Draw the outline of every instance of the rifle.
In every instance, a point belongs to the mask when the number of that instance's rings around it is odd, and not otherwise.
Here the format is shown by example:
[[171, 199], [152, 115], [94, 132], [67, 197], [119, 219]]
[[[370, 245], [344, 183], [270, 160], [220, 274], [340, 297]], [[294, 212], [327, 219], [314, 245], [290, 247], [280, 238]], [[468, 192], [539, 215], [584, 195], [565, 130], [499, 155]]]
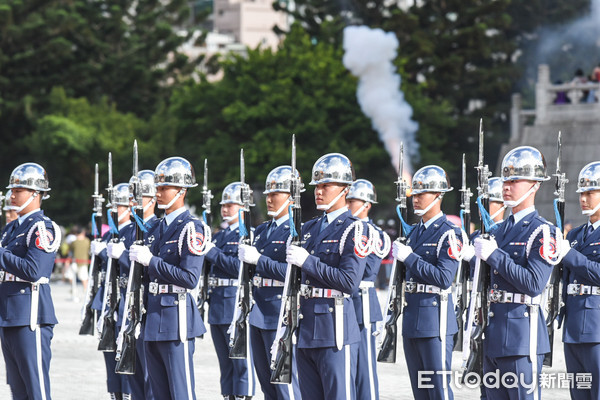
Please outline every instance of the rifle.
[[[391, 363], [396, 363], [397, 341], [397, 322], [402, 312], [405, 300], [405, 287], [404, 283], [406, 275], [406, 266], [398, 260], [394, 260], [391, 272], [388, 292], [387, 311], [383, 313], [389, 316], [382, 330], [376, 334], [383, 334], [381, 341], [381, 347], [377, 359], [378, 362]], [[399, 229], [399, 235], [396, 240], [400, 243], [405, 243], [408, 232], [405, 229], [403, 224], [407, 217], [406, 193], [409, 186], [403, 178], [403, 143], [401, 143], [400, 150], [399, 159], [398, 180], [395, 182], [397, 187], [397, 196], [396, 201], [399, 203], [397, 209], [400, 220]]]
[[[94, 335], [94, 325], [97, 319], [97, 311], [92, 309], [92, 304], [99, 287], [99, 274], [101, 266], [101, 260], [92, 253], [90, 264], [90, 277], [86, 291], [86, 297], [85, 304], [82, 310], [82, 323], [79, 331], [79, 335]], [[102, 204], [104, 200], [103, 196], [99, 192], [99, 178], [98, 165], [96, 162], [95, 167], [95, 172], [93, 202], [92, 225], [93, 240], [97, 242], [101, 241], [101, 234], [100, 229], [102, 221]]]
[[[199, 293], [197, 307], [200, 313], [202, 320], [205, 320], [206, 307], [209, 295], [208, 287], [210, 263], [205, 258], [203, 263], [202, 272], [199, 284]], [[213, 196], [211, 192], [208, 188], [208, 174], [207, 159], [205, 159], [204, 166], [204, 177], [202, 193], [203, 197], [203, 202], [202, 206], [204, 210], [202, 215], [205, 223], [210, 228], [212, 224], [211, 201]]]
[[5, 221], [3, 221], [2, 214], [3, 209], [2, 205], [6, 206], [7, 204], [7, 196], [4, 195], [2, 191], [0, 191], [0, 230], [4, 228], [6, 225]]
[[[274, 344], [277, 350], [272, 352], [270, 382], [274, 384], [291, 384], [292, 377], [293, 338], [298, 327], [299, 296], [301, 284], [301, 270], [297, 265], [288, 264], [286, 274], [283, 293], [284, 297], [281, 304], [277, 335]], [[291, 165], [292, 173], [290, 189], [292, 211], [290, 225], [291, 245], [301, 246], [301, 212], [300, 195], [302, 188], [300, 176], [296, 174], [296, 150], [295, 135], [292, 135], [292, 154]]]
[[[124, 314], [123, 323], [117, 339], [117, 349], [115, 358], [116, 362], [115, 373], [134, 375], [136, 371], [136, 343], [140, 332], [142, 320], [142, 316], [145, 311], [143, 304], [143, 282], [144, 267], [137, 262], [132, 262], [130, 266], [127, 289], [124, 307]], [[137, 141], [134, 141], [133, 156], [133, 172], [130, 187], [136, 203], [133, 209], [136, 221], [135, 240], [133, 244], [140, 245], [144, 245], [144, 232], [147, 231], [143, 225], [144, 216], [143, 203], [140, 180], [138, 176], [138, 150]]]
[[[543, 365], [552, 367], [553, 357], [554, 323], [559, 314], [561, 305], [561, 295], [562, 291], [561, 286], [562, 281], [563, 267], [562, 262], [554, 266], [552, 274], [550, 278], [550, 287], [548, 290], [550, 294], [548, 315], [546, 321], [550, 344], [550, 352], [545, 354]], [[556, 227], [564, 234], [565, 187], [568, 180], [565, 173], [561, 171], [562, 151], [562, 146], [561, 133], [559, 130], [557, 144], [557, 162], [556, 173], [552, 175], [556, 177], [555, 188], [555, 206], [557, 210]]]
[[[119, 299], [118, 278], [119, 278], [118, 265], [113, 259], [109, 257], [107, 263], [105, 287], [100, 324], [100, 341], [98, 347], [98, 351], [116, 351], [116, 323], [114, 315], [117, 311]], [[116, 205], [111, 204], [110, 217], [113, 227], [111, 227], [111, 242], [116, 243], [119, 241], [118, 232], [118, 213]], [[108, 161], [108, 196], [114, 204], [113, 194], [112, 175], [112, 156], [109, 152]]]
[[[470, 340], [469, 345], [463, 344], [462, 384], [464, 383], [467, 375], [473, 372], [479, 377], [483, 376], [483, 335], [488, 322], [489, 306], [488, 295], [490, 287], [490, 268], [488, 264], [478, 258], [476, 261], [475, 272], [473, 279], [473, 290], [471, 294], [467, 321], [464, 327], [464, 336], [465, 340]], [[485, 211], [489, 210], [489, 193], [488, 180], [491, 175], [487, 164], [484, 164], [484, 142], [482, 120], [480, 120], [479, 135], [479, 153], [478, 164], [476, 168], [478, 172], [478, 196]], [[489, 239], [490, 235], [485, 226], [485, 216], [480, 211], [481, 221], [481, 236], [485, 239]], [[477, 324], [473, 330], [473, 323]]]
[[[233, 359], [243, 359], [247, 357], [248, 351], [248, 317], [251, 307], [251, 294], [250, 281], [254, 268], [251, 264], [240, 262], [240, 269], [238, 279], [239, 284], [236, 299], [236, 308], [233, 322], [232, 320], [233, 328], [230, 337], [229, 347], [230, 347], [229, 357]], [[240, 186], [243, 214], [243, 218], [239, 222], [240, 244], [252, 245], [251, 230], [251, 217], [250, 213], [251, 199], [251, 190], [248, 184], [245, 183], [245, 167], [244, 162], [243, 149], [241, 149], [240, 156]]]
[[[454, 288], [455, 310], [458, 327], [458, 331], [455, 338], [454, 351], [462, 351], [463, 347], [464, 313], [465, 314], [467, 307], [468, 289], [467, 284], [470, 277], [470, 264], [466, 261], [461, 261], [456, 278], [456, 283]], [[462, 185], [460, 190], [461, 194], [461, 209], [463, 226], [462, 228], [466, 233], [468, 239], [471, 233], [470, 230], [471, 219], [470, 206], [470, 201], [472, 194], [470, 190], [467, 186], [466, 177], [466, 168], [465, 155], [463, 152], [462, 169]], [[463, 243], [464, 247], [469, 243]]]

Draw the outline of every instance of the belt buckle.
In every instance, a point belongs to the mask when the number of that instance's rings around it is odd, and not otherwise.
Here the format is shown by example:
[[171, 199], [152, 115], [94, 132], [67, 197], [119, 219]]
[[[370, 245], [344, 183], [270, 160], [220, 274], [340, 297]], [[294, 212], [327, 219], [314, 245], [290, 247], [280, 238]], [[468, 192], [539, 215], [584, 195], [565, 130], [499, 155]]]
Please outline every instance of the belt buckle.
[[150, 282], [149, 285], [149, 292], [155, 295], [158, 293], [158, 283], [156, 282]]
[[217, 285], [217, 278], [213, 277], [209, 277], [208, 280], [208, 285], [214, 287]]
[[306, 298], [307, 300], [309, 297], [310, 292], [310, 288], [311, 287], [307, 286], [302, 285], [300, 291], [300, 295]]
[[252, 282], [254, 286], [259, 287], [260, 287], [262, 279], [262, 278], [258, 276], [254, 276]]
[[580, 295], [586, 295], [591, 293], [591, 287], [588, 285], [583, 285], [583, 283], [580, 287]]
[[492, 289], [490, 290], [489, 299], [490, 301], [495, 303], [500, 302], [500, 301], [502, 297], [502, 292], [499, 290]]
[[405, 291], [409, 293], [414, 293], [416, 289], [416, 283], [412, 281], [408, 281], [410, 282], [406, 282], [405, 287]]

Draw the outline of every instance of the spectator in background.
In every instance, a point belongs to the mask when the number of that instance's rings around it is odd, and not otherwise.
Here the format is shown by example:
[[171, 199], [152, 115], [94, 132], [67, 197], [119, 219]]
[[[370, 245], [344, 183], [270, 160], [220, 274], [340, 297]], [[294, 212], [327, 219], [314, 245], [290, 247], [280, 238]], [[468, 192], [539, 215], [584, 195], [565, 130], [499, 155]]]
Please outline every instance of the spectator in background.
[[[86, 231], [81, 226], [75, 225], [72, 230], [72, 233], [75, 237], [69, 246], [72, 257], [71, 264], [71, 269], [72, 273], [70, 275], [72, 280], [76, 281], [77, 277], [81, 281], [85, 292], [87, 288], [88, 278], [88, 272], [90, 248], [90, 240], [86, 235]], [[73, 293], [73, 297], [76, 298], [75, 293]]]
[[[571, 83], [574, 84], [584, 84], [588, 83], [588, 79], [581, 68], [579, 68], [575, 71], [575, 75]], [[580, 102], [588, 102], [589, 90], [585, 90], [581, 91], [576, 89], [575, 93], [582, 93], [582, 94], [580, 98]]]
[[598, 82], [600, 82], [600, 62], [593, 70], [592, 75], [593, 81]]
[[[566, 104], [570, 103], [570, 101], [566, 94], [566, 92], [562, 91], [558, 91], [557, 93], [556, 91], [556, 96], [553, 103], [556, 104]], [[562, 85], [564, 81], [560, 80], [557, 80], [553, 83], [556, 85]]]

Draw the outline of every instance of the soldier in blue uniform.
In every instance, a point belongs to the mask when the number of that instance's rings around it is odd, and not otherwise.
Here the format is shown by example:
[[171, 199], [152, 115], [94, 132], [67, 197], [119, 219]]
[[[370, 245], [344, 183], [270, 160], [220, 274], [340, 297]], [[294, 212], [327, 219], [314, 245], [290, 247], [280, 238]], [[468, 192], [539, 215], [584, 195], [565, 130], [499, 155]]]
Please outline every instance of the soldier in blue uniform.
[[373, 204], [377, 204], [376, 192], [374, 186], [370, 181], [363, 179], [358, 179], [352, 185], [346, 197], [348, 208], [353, 215], [368, 224], [373, 252], [368, 256], [363, 277], [358, 290], [351, 294], [361, 334], [361, 340], [358, 353], [356, 382], [357, 398], [374, 400], [379, 399], [379, 392], [377, 372], [377, 355], [375, 341], [376, 323], [383, 320], [380, 306], [374, 284], [383, 258], [389, 254], [390, 246], [390, 240], [388, 235], [375, 225], [368, 215]]
[[[438, 166], [430, 165], [419, 169], [414, 175], [412, 181], [412, 200], [415, 212], [422, 219], [411, 232], [406, 243], [394, 242], [393, 249], [394, 257], [406, 266], [406, 301], [403, 314], [402, 331], [404, 352], [409, 372], [413, 394], [416, 399], [453, 399], [453, 394], [449, 384], [451, 379], [444, 379], [442, 372], [451, 370], [453, 336], [458, 330], [451, 293], [451, 286], [457, 271], [459, 254], [462, 246], [460, 229], [449, 221], [441, 210], [441, 202], [445, 193], [453, 189], [444, 170]], [[419, 373], [425, 373], [426, 383], [430, 388], [419, 387]]]
[[0, 336], [7, 374], [7, 382], [15, 399], [50, 399], [50, 388], [49, 371], [51, 356], [50, 346], [54, 327], [57, 322], [53, 305], [49, 283], [56, 253], [61, 241], [59, 227], [40, 210], [43, 195], [50, 190], [46, 172], [40, 165], [33, 163], [24, 163], [13, 170], [7, 188], [12, 190], [11, 199], [19, 218], [7, 225], [2, 234], [0, 252]]
[[[154, 171], [148, 170], [143, 170], [138, 173], [144, 218], [142, 222], [147, 232], [144, 233], [144, 242], [147, 246], [151, 245], [155, 238], [155, 231], [158, 226], [158, 220], [155, 214], [156, 194], [156, 189], [154, 181]], [[149, 399], [153, 398], [150, 388], [145, 360], [144, 345], [144, 333], [145, 315], [143, 313], [140, 334], [136, 342], [136, 366], [134, 375], [126, 375], [133, 400]], [[106, 246], [109, 257], [118, 260], [124, 288], [121, 292], [120, 312], [118, 326], [124, 328], [122, 320], [126, 313], [124, 306], [130, 267], [129, 248], [135, 240], [136, 228], [135, 224], [131, 224], [129, 229], [122, 236], [126, 236], [125, 240], [117, 243], [110, 243]], [[143, 304], [145, 309], [147, 305], [149, 283], [147, 274], [144, 274]], [[129, 190], [129, 198], [134, 201], [132, 187], [130, 179]], [[131, 211], [132, 216], [136, 215]]]
[[485, 382], [487, 399], [534, 399], [540, 396], [539, 386], [534, 390], [531, 385], [537, 385], [537, 376], [541, 371], [544, 354], [550, 351], [544, 315], [540, 310], [541, 295], [549, 279], [558, 252], [553, 227], [535, 211], [535, 195], [542, 181], [547, 180], [545, 158], [536, 148], [523, 146], [512, 150], [504, 157], [502, 164], [503, 196], [505, 205], [511, 208], [511, 215], [494, 230], [492, 239], [477, 238], [474, 242], [475, 256], [489, 264], [491, 288], [488, 298], [490, 302], [488, 322], [484, 335], [484, 373], [498, 371], [500, 378], [515, 374], [518, 381]]
[[210, 264], [209, 285], [209, 311], [208, 321], [210, 325], [211, 334], [219, 362], [221, 393], [225, 399], [250, 398], [255, 394], [255, 387], [252, 357], [252, 351], [248, 351], [248, 357], [244, 359], [229, 359], [229, 335], [228, 331], [234, 315], [240, 263], [238, 256], [239, 228], [239, 212], [243, 204], [241, 197], [240, 182], [233, 182], [226, 186], [222, 193], [221, 208], [221, 216], [228, 225], [226, 229], [220, 231], [215, 235], [211, 244], [207, 244], [208, 248], [206, 257]]
[[148, 377], [153, 397], [159, 399], [195, 399], [193, 360], [195, 338], [207, 332], [192, 295], [188, 293], [198, 285], [203, 263], [203, 253], [205, 249], [205, 236], [210, 234], [201, 221], [191, 215], [185, 206], [184, 201], [188, 188], [197, 186], [192, 165], [182, 157], [172, 157], [164, 160], [156, 168], [155, 173], [156, 195], [159, 208], [165, 210], [165, 216], [157, 226], [151, 246], [133, 244], [129, 250], [130, 261], [135, 261], [146, 267], [146, 271], [149, 281], [146, 317], [144, 329], [144, 348]]
[[297, 375], [294, 370], [291, 385], [270, 383], [271, 348], [275, 339], [287, 266], [285, 259], [286, 244], [290, 236], [289, 216], [290, 194], [292, 170], [291, 166], [279, 166], [271, 171], [267, 176], [265, 186], [266, 201], [268, 213], [272, 220], [265, 222], [256, 228], [253, 246], [241, 244], [238, 247], [239, 259], [244, 262], [256, 265], [255, 274], [253, 280], [253, 295], [254, 303], [249, 318], [251, 334], [252, 353], [257, 376], [266, 400], [300, 399], [300, 395], [298, 386]]
[[563, 334], [564, 349], [567, 372], [574, 374], [591, 373], [591, 388], [579, 389], [575, 386], [571, 388], [571, 399], [600, 399], [600, 383], [597, 379], [600, 375], [600, 253], [599, 249], [600, 241], [600, 162], [592, 162], [585, 166], [579, 174], [578, 189], [582, 214], [589, 218], [587, 223], [570, 231], [567, 235], [568, 243], [565, 247], [567, 252], [563, 259], [563, 296], [565, 307]]
[[366, 258], [370, 252], [369, 233], [367, 225], [353, 217], [346, 206], [346, 195], [354, 179], [354, 171], [348, 157], [338, 153], [330, 153], [319, 158], [313, 166], [311, 185], [315, 185], [315, 202], [319, 210], [324, 211], [325, 215], [305, 223], [302, 230], [302, 247], [290, 245], [287, 250], [286, 261], [301, 268], [301, 292], [297, 346], [297, 365], [301, 396], [306, 399], [357, 399], [355, 383], [360, 332], [353, 304], [350, 297], [358, 288], [364, 273]]
[[[108, 251], [108, 246], [111, 239], [111, 233], [107, 232], [104, 236], [102, 242], [93, 242], [91, 249], [102, 261], [101, 287], [98, 291], [93, 308], [97, 307], [97, 309], [102, 311], [99, 315], [100, 327], [104, 321], [104, 317], [103, 313], [108, 309], [107, 300], [105, 296], [106, 284], [106, 275], [108, 259], [112, 259], [112, 268], [119, 268], [119, 291], [122, 299], [125, 291], [123, 279], [126, 279], [127, 275], [121, 270], [124, 268], [129, 268], [118, 265], [118, 257], [111, 256]], [[127, 183], [119, 183], [112, 188], [110, 203], [106, 207], [116, 207], [117, 211], [117, 220], [118, 224], [116, 228], [119, 235], [119, 244], [122, 245], [128, 240], [127, 245], [131, 245], [132, 241], [127, 239], [131, 236], [131, 230], [133, 226], [130, 221], [129, 196], [129, 189]], [[126, 376], [115, 373], [116, 362], [115, 359], [116, 351], [103, 351], [107, 376], [107, 389], [112, 399], [128, 399], [130, 395], [129, 383]], [[117, 314], [117, 326], [119, 326], [124, 307], [120, 303]]]

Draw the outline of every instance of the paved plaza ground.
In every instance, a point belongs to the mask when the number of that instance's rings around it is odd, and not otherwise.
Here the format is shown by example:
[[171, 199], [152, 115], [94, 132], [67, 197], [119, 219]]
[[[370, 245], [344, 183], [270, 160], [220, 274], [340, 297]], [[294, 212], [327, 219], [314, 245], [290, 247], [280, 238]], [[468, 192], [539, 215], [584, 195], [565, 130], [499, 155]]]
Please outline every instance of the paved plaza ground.
[[[81, 302], [73, 302], [69, 285], [61, 282], [52, 282], [52, 289], [59, 324], [55, 327], [52, 345], [53, 358], [51, 364], [51, 387], [53, 400], [93, 400], [108, 399], [105, 382], [106, 376], [103, 357], [97, 350], [98, 339], [90, 336], [78, 336]], [[195, 365], [195, 386], [197, 398], [221, 400], [219, 385], [219, 372], [217, 358], [208, 332], [203, 339], [196, 340]], [[405, 360], [400, 345], [397, 364], [378, 364], [380, 384], [380, 399], [385, 400], [399, 400], [412, 398]], [[562, 332], [558, 331], [555, 336], [555, 360], [553, 369], [544, 369], [544, 373], [557, 374], [566, 372], [561, 342]], [[567, 389], [543, 389], [542, 397], [559, 400], [569, 398]], [[454, 388], [455, 399], [471, 399], [478, 398], [478, 389], [463, 388]], [[0, 399], [11, 399], [10, 391], [3, 378], [0, 384]], [[460, 370], [460, 353], [453, 353], [453, 370]], [[0, 361], [0, 376], [5, 377], [5, 365]], [[263, 399], [262, 393], [258, 389], [255, 399]], [[83, 297], [81, 286], [79, 286], [79, 297]]]

